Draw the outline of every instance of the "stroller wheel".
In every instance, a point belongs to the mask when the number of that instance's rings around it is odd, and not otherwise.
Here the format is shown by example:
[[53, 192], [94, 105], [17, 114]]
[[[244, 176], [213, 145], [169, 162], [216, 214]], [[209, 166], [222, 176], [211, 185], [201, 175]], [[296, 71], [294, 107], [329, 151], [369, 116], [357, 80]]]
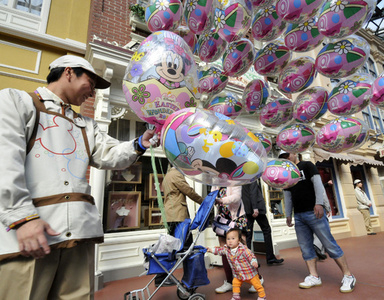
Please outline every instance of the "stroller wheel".
[[187, 293], [183, 293], [180, 289], [177, 289], [177, 294], [178, 298], [182, 300], [186, 300], [190, 298], [189, 297], [193, 294], [196, 289], [196, 288], [189, 289], [187, 288], [183, 285], [183, 286], [187, 291]]
[[190, 300], [205, 300], [205, 295], [198, 293], [192, 295], [187, 299]]

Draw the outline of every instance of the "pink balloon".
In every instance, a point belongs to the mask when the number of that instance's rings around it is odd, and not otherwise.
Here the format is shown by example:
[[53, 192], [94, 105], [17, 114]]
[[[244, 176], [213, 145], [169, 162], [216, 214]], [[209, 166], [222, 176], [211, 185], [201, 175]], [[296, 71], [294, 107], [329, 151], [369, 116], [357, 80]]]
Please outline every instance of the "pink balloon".
[[183, 26], [179, 26], [174, 32], [183, 38], [190, 48], [192, 52], [193, 53], [195, 49], [197, 41], [196, 35], [191, 31], [190, 31], [188, 27]]
[[243, 38], [230, 43], [229, 44], [222, 58], [224, 75], [229, 76], [238, 77], [244, 74], [248, 71], [254, 60], [255, 54], [254, 47], [252, 43], [247, 39]]
[[296, 121], [304, 123], [308, 123], [318, 119], [326, 113], [327, 109], [327, 105], [328, 93], [326, 89], [320, 86], [316, 86], [308, 89], [298, 95], [294, 103], [293, 110], [293, 117]]
[[298, 153], [302, 152], [306, 150], [310, 147], [312, 147], [315, 141], [315, 134], [314, 130], [310, 127], [303, 124], [293, 124], [285, 127], [280, 131], [276, 138], [276, 145], [280, 148], [287, 152], [292, 153]]
[[161, 30], [174, 31], [179, 25], [181, 21], [182, 9], [182, 2], [179, 0], [169, 0], [165, 1], [157, 0], [152, 0], [146, 8], [145, 13], [145, 20], [149, 30], [152, 32], [160, 31]]
[[242, 98], [244, 105], [245, 110], [250, 114], [260, 111], [265, 104], [270, 94], [269, 85], [267, 81], [260, 79], [255, 79], [250, 82], [246, 86], [243, 93]]
[[255, 40], [260, 41], [271, 41], [277, 38], [283, 33], [286, 28], [286, 22], [279, 17], [276, 13], [275, 6], [271, 5], [271, 6], [265, 8], [259, 9], [256, 13], [252, 23], [252, 35]]
[[372, 94], [372, 98], [371, 100], [372, 104], [381, 108], [384, 108], [384, 73], [383, 73], [376, 79], [372, 85], [371, 90]]
[[199, 35], [206, 29], [210, 29], [213, 24], [213, 13], [212, 4], [213, 0], [198, 1], [192, 0], [187, 0], [184, 7], [184, 15], [187, 25], [191, 31], [195, 34]]
[[289, 62], [287, 66], [283, 69], [279, 77], [278, 87], [281, 92], [290, 94], [295, 93], [302, 91], [311, 85], [316, 75], [315, 62], [313, 58], [307, 56], [297, 58]]
[[278, 127], [283, 124], [289, 121], [292, 117], [292, 113], [293, 103], [288, 99], [284, 98], [280, 98], [265, 105], [261, 111], [260, 116], [260, 121], [264, 126], [269, 127]]
[[277, 189], [286, 189], [295, 185], [301, 179], [300, 171], [296, 165], [290, 161], [285, 159], [275, 159], [277, 160], [272, 160], [268, 162], [265, 170], [262, 175], [263, 181], [270, 186]]
[[241, 113], [243, 105], [242, 104], [238, 97], [234, 94], [230, 92], [223, 91], [212, 98], [212, 99], [208, 104], [206, 108], [210, 110], [224, 115], [232, 118], [237, 117]]
[[306, 21], [316, 16], [321, 6], [325, 0], [304, 1], [294, 0], [278, 0], [276, 4], [276, 11], [277, 15], [286, 21], [290, 23], [298, 24]]
[[196, 50], [199, 57], [202, 61], [207, 62], [213, 62], [219, 59], [224, 53], [227, 46], [227, 41], [223, 40], [213, 29], [209, 31], [206, 31], [202, 34], [199, 37]]
[[223, 75], [221, 70], [215, 67], [205, 67], [207, 68], [202, 68], [199, 72], [199, 80], [200, 90], [202, 94], [206, 94], [209, 97], [216, 94], [220, 93], [226, 86], [228, 81], [228, 77], [224, 75]]

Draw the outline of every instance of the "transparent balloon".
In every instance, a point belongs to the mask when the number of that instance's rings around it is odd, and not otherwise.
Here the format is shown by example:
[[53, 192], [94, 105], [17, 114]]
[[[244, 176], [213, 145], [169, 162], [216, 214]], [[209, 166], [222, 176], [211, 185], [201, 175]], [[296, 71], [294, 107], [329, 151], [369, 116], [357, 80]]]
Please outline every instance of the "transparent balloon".
[[224, 53], [228, 43], [224, 40], [216, 33], [212, 30], [208, 30], [203, 32], [199, 37], [197, 44], [196, 51], [198, 55], [201, 60], [208, 63], [213, 62], [219, 59]]
[[287, 26], [287, 30], [284, 36], [284, 41], [286, 46], [291, 50], [297, 52], [304, 52], [309, 51], [314, 49], [322, 43], [325, 38], [325, 36], [319, 33], [317, 23], [315, 17], [302, 23], [296, 24], [290, 24]]
[[315, 86], [308, 89], [299, 94], [296, 99], [293, 106], [293, 118], [297, 121], [303, 123], [307, 123], [312, 122], [318, 119], [322, 116], [327, 112], [327, 108], [328, 92], [325, 88], [319, 86]]
[[190, 31], [188, 27], [184, 26], [179, 26], [174, 32], [183, 38], [190, 48], [193, 54], [195, 51], [195, 50], [197, 42], [197, 38], [195, 34], [191, 31]]
[[277, 15], [276, 10], [274, 5], [272, 5], [267, 7], [259, 9], [256, 13], [253, 19], [251, 27], [252, 29], [252, 35], [255, 40], [260, 41], [266, 42], [267, 41], [271, 41], [279, 37], [285, 30], [288, 24], [284, 20]]
[[155, 125], [160, 129], [167, 117], [175, 111], [187, 107], [192, 107], [197, 106], [200, 98], [198, 75], [197, 74], [197, 66], [194, 60], [191, 50], [184, 40], [178, 35], [172, 32], [166, 31], [160, 31], [150, 35], [142, 42], [132, 58], [126, 69], [123, 81], [123, 91], [128, 104], [138, 117], [147, 122]]
[[206, 29], [210, 29], [213, 24], [213, 10], [212, 6], [213, 0], [198, 1], [194, 0], [187, 0], [184, 7], [184, 15], [186, 23], [190, 30], [195, 34], [199, 35]]
[[145, 21], [149, 30], [152, 32], [160, 31], [161, 30], [173, 31], [181, 24], [182, 8], [183, 8], [181, 0], [150, 0], [145, 10]]
[[234, 118], [238, 116], [242, 111], [243, 105], [241, 101], [237, 95], [233, 93], [225, 91], [222, 91], [211, 99], [206, 106], [206, 108], [212, 111], [220, 113], [228, 117]]
[[247, 184], [254, 181], [262, 175], [266, 165], [266, 153], [264, 147], [258, 138], [247, 129], [240, 124], [230, 118], [223, 115], [206, 109], [191, 108], [181, 110], [175, 113], [168, 118], [161, 131], [161, 143], [168, 160], [186, 176], [197, 181], [208, 185], [221, 186], [230, 186]]
[[278, 85], [279, 90], [285, 93], [290, 94], [300, 92], [309, 87], [312, 83], [317, 74], [315, 66], [315, 60], [308, 56], [304, 56], [292, 60], [286, 65], [282, 71], [279, 76]]
[[263, 145], [265, 149], [267, 154], [271, 151], [272, 147], [272, 138], [268, 135], [264, 133], [254, 133], [256, 137], [258, 137], [261, 142]]
[[371, 103], [376, 106], [380, 108], [384, 108], [384, 71], [373, 83], [371, 89], [372, 94]]
[[343, 39], [335, 40], [325, 45], [319, 52], [316, 58], [316, 62], [315, 63], [317, 71], [323, 75], [330, 78], [338, 78], [350, 76], [356, 72], [365, 64], [369, 57], [370, 51], [370, 47], [365, 39], [356, 35], [352, 35]]
[[255, 51], [252, 42], [247, 39], [243, 38], [230, 43], [229, 43], [227, 48], [222, 58], [224, 74], [228, 76], [238, 77], [244, 74], [248, 71], [254, 60], [255, 56]]
[[250, 114], [253, 114], [257, 112], [260, 112], [266, 103], [270, 94], [270, 89], [269, 85], [267, 81], [262, 79], [255, 79], [250, 81], [244, 89], [242, 97], [242, 101], [244, 105], [244, 109]]
[[363, 110], [364, 108], [368, 106], [372, 97], [372, 92], [371, 88], [373, 80], [374, 80], [372, 76], [366, 73], [362, 73], [358, 74], [355, 74], [345, 78], [341, 79], [339, 83], [334, 87], [329, 96], [328, 101], [328, 108], [329, 112], [339, 116], [349, 116]]
[[292, 153], [299, 153], [304, 151], [312, 147], [315, 141], [315, 133], [313, 129], [309, 126], [302, 124], [293, 124], [285, 127], [279, 132], [276, 138], [276, 145], [280, 148], [287, 152]]
[[291, 57], [291, 52], [287, 46], [285, 46], [283, 39], [279, 39], [269, 43], [257, 52], [255, 59], [254, 66], [256, 72], [263, 76], [273, 76], [271, 77], [277, 76], [280, 72], [287, 64]]
[[286, 189], [291, 187], [297, 184], [300, 179], [301, 175], [300, 176], [300, 171], [296, 165], [290, 161], [285, 159], [276, 159], [268, 161], [266, 168], [262, 175], [263, 181], [270, 186], [277, 189]]
[[367, 140], [369, 136], [368, 131], [369, 129], [366, 123], [357, 118], [349, 117], [339, 117], [330, 121], [320, 128], [316, 135], [316, 142], [323, 150], [334, 153], [347, 152], [357, 149], [363, 145]]
[[276, 11], [277, 15], [286, 21], [290, 23], [298, 24], [306, 21], [316, 16], [320, 10], [321, 6], [325, 0], [302, 1], [292, 0], [278, 0], [276, 4]]
[[292, 113], [293, 103], [289, 99], [285, 98], [280, 98], [270, 102], [265, 105], [261, 111], [260, 116], [260, 120], [261, 124], [267, 127], [278, 127], [289, 121], [292, 117]]

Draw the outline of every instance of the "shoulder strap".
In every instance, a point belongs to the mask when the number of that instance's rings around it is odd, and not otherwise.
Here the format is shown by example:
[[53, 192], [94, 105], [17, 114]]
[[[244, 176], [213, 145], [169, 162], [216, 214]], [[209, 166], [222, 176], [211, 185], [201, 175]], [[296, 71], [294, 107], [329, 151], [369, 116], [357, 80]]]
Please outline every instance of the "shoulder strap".
[[33, 146], [35, 141], [38, 127], [39, 124], [40, 112], [46, 110], [44, 104], [34, 92], [30, 93], [28, 93], [31, 97], [33, 101], [36, 111], [36, 118], [32, 134], [28, 142], [27, 143], [27, 154], [29, 153]]

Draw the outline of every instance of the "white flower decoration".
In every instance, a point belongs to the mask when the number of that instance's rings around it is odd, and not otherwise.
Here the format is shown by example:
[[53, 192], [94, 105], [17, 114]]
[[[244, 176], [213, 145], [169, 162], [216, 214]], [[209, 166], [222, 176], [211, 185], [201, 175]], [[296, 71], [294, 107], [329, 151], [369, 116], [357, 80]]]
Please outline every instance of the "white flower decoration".
[[347, 81], [345, 82], [341, 85], [340, 85], [338, 90], [340, 94], [341, 93], [347, 94], [347, 93], [352, 91], [355, 86], [355, 83], [352, 81]]
[[341, 10], [343, 10], [348, 3], [348, 1], [342, 0], [339, 0], [332, 2], [330, 6], [330, 10], [335, 12], [336, 13], [340, 11]]
[[291, 129], [299, 131], [303, 130], [305, 128], [304, 125], [300, 124], [294, 124], [296, 125], [293, 125], [292, 124]]
[[216, 27], [218, 27], [220, 29], [224, 27], [225, 23], [225, 16], [223, 12], [219, 10], [216, 10], [215, 15], [215, 23]]
[[187, 10], [190, 11], [194, 11], [192, 10], [196, 9], [197, 0], [188, 0], [186, 4]]
[[346, 40], [339, 42], [335, 45], [334, 49], [335, 51], [336, 52], [341, 55], [343, 54], [347, 54], [348, 52], [352, 50], [352, 44], [348, 41], [344, 41]]
[[282, 167], [288, 171], [293, 171], [294, 169], [294, 168], [290, 162], [283, 162], [282, 165]]
[[234, 99], [230, 97], [226, 97], [225, 102], [226, 105], [231, 106], [235, 106], [235, 101], [236, 103], [235, 99]]
[[312, 29], [315, 24], [313, 21], [307, 21], [303, 23], [302, 22], [299, 26], [299, 29], [305, 32], [310, 31]]
[[345, 120], [345, 117], [337, 117], [339, 118], [335, 118], [335, 119], [330, 121], [330, 123], [335, 124], [340, 123]]
[[165, 9], [169, 8], [169, 2], [165, 0], [161, 0], [157, 2], [156, 3], [156, 8], [159, 10], [167, 10]]
[[273, 7], [272, 5], [262, 10], [261, 14], [263, 17], [267, 17], [272, 14], [275, 9], [274, 6]]
[[220, 75], [220, 71], [216, 69], [213, 68], [209, 70], [209, 75], [215, 77], [213, 78], [218, 78]]
[[269, 44], [265, 49], [265, 53], [270, 55], [271, 54], [275, 53], [278, 47], [278, 46], [273, 44]]

